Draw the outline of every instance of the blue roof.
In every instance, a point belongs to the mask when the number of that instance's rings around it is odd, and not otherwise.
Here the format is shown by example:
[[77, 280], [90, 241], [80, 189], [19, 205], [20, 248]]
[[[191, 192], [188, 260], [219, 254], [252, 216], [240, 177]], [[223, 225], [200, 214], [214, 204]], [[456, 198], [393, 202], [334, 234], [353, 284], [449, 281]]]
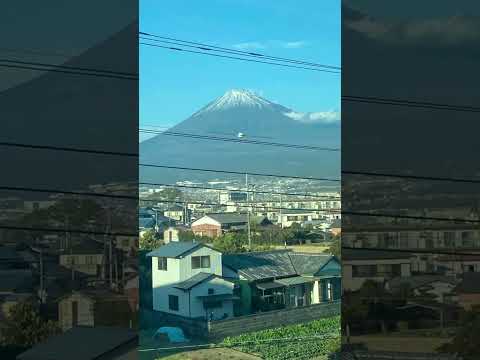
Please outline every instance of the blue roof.
[[177, 258], [186, 253], [201, 247], [206, 246], [202, 244], [197, 242], [171, 242], [167, 244], [155, 250], [154, 250], [147, 254], [148, 257], [160, 257]]
[[152, 218], [142, 218], [140, 217], [138, 221], [139, 227], [140, 229], [145, 228], [145, 229], [147, 228], [149, 229], [154, 228], [155, 224], [155, 220]]

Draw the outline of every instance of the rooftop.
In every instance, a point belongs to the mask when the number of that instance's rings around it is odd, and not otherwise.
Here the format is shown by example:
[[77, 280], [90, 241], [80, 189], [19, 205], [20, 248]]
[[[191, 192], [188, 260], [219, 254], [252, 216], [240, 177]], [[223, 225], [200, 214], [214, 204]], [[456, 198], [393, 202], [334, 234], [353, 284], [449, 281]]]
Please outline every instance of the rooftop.
[[180, 241], [178, 242], [171, 242], [158, 248], [158, 249], [152, 251], [147, 254], [147, 257], [161, 257], [174, 258], [178, 258], [199, 248], [204, 247], [208, 247], [200, 242], [186, 242]]
[[[128, 329], [112, 327], [86, 327], [80, 326], [71, 329], [62, 334], [50, 338], [43, 343], [37, 345], [16, 357], [19, 360], [61, 360], [65, 359], [74, 360], [89, 360], [98, 359], [102, 356], [107, 354], [122, 345], [131, 344], [132, 349], [137, 346], [138, 341], [138, 337], [135, 331]], [[81, 346], [81, 344], [88, 344], [88, 346]]]

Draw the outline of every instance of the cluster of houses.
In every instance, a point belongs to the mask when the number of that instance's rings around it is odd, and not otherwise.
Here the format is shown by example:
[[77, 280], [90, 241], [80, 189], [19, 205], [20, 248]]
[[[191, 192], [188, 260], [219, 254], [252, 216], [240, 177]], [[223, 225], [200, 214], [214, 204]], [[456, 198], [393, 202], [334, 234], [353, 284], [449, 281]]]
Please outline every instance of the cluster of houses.
[[153, 310], [183, 317], [213, 321], [277, 309], [283, 309], [335, 301], [341, 299], [341, 266], [339, 261], [334, 255], [298, 253], [284, 250], [230, 254], [224, 254], [209, 246], [199, 242], [177, 241], [170, 242], [150, 252], [147, 256], [151, 258], [152, 270]]
[[401, 295], [405, 300], [400, 309], [411, 311], [415, 310], [417, 314], [433, 313], [439, 327], [449, 319], [458, 319], [461, 312], [480, 304], [480, 231], [475, 225], [465, 224], [438, 224], [421, 229], [417, 226], [389, 226], [387, 230], [373, 226], [365, 226], [360, 230], [343, 232], [342, 237], [342, 248], [343, 289], [352, 293], [357, 293], [367, 281], [372, 280], [383, 285], [385, 291], [393, 297]]
[[141, 237], [147, 231], [152, 230], [161, 234], [167, 229], [173, 227], [183, 230], [188, 230], [192, 232], [197, 236], [214, 238], [220, 236], [226, 232], [245, 231], [247, 229], [248, 219], [250, 219], [250, 224], [255, 226], [259, 229], [268, 229], [269, 227], [288, 228], [296, 224], [304, 227], [309, 226], [314, 232], [318, 236], [314, 237], [320, 241], [328, 240], [333, 236], [339, 235], [341, 231], [341, 224], [340, 213], [336, 214], [322, 215], [315, 211], [308, 211], [297, 209], [289, 209], [277, 214], [259, 211], [254, 211], [249, 214], [245, 211], [231, 212], [204, 212], [198, 213], [189, 209], [187, 204], [186, 206], [171, 208], [164, 211], [153, 208], [141, 208], [139, 214], [139, 233]]
[[[135, 237], [119, 237], [110, 241], [71, 234], [67, 241], [61, 236], [49, 236], [22, 246], [4, 245], [0, 247], [0, 319], [6, 319], [13, 305], [32, 299], [42, 310], [42, 315], [57, 322], [63, 332], [78, 326], [120, 326], [128, 329], [135, 325], [138, 307], [138, 264], [136, 252], [138, 241]], [[2, 330], [0, 326], [0, 337]]]

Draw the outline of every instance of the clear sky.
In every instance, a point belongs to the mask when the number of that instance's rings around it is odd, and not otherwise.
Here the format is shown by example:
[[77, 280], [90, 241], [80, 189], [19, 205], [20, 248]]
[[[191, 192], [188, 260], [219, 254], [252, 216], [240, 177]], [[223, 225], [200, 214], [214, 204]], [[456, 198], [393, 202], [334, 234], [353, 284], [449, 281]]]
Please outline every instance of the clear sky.
[[[140, 31], [175, 38], [231, 48], [250, 50], [270, 55], [303, 60], [337, 66], [341, 66], [341, 12], [339, 0], [320, 1], [316, 0], [215, 0], [202, 1], [188, 0], [140, 0]], [[340, 75], [225, 59], [202, 55], [181, 53], [169, 50], [140, 45], [140, 125], [171, 126], [184, 120], [200, 108], [232, 88], [241, 88], [253, 90], [270, 100], [302, 112], [340, 110]]]

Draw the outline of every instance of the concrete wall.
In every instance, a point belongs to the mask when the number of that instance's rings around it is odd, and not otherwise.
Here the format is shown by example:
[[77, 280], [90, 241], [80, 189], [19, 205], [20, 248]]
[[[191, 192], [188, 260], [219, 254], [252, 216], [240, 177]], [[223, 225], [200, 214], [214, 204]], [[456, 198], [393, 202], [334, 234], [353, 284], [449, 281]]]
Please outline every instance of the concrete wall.
[[209, 322], [208, 325], [208, 334], [210, 338], [218, 338], [237, 335], [245, 333], [294, 324], [308, 322], [317, 319], [340, 315], [340, 302], [333, 302], [325, 304], [317, 304], [298, 308], [294, 308], [268, 312], [238, 317], [231, 319]]
[[94, 304], [92, 300], [87, 297], [77, 294], [71, 296], [60, 301], [59, 306], [59, 324], [62, 330], [65, 331], [71, 328], [73, 325], [72, 302], [76, 301], [78, 305], [78, 325], [83, 326], [94, 326], [94, 315], [93, 310]]

